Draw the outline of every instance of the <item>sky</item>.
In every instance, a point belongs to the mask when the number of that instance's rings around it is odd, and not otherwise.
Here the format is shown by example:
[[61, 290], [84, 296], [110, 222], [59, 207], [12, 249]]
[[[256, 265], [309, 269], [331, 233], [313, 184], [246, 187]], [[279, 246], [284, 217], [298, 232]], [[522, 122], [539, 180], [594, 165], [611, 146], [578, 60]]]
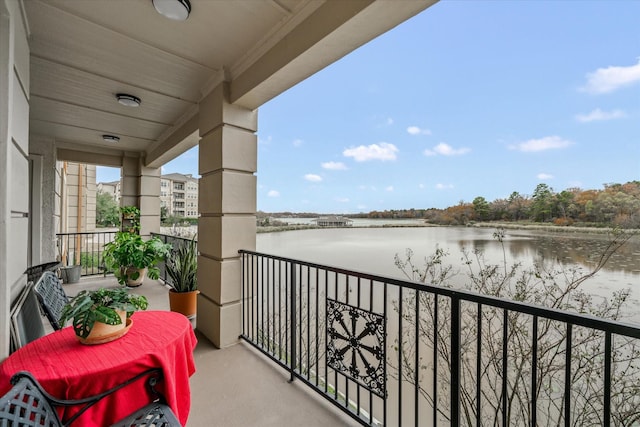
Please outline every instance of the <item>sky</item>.
[[[569, 188], [602, 189], [604, 184], [640, 181], [640, 0], [490, 1], [444, 0], [312, 76], [258, 109], [258, 134], [257, 210], [268, 212], [310, 212], [343, 214], [396, 209], [444, 208], [482, 196], [489, 201], [507, 197], [514, 191], [529, 197], [540, 182], [559, 192]], [[197, 146], [163, 166], [162, 173], [188, 173], [198, 176]], [[119, 180], [119, 170], [98, 167], [97, 181]]]

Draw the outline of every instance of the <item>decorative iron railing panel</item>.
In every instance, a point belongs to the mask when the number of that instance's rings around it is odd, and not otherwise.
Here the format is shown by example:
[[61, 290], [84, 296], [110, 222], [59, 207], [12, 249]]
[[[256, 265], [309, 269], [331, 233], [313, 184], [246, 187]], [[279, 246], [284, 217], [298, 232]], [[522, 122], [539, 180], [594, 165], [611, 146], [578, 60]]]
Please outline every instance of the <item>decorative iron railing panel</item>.
[[476, 425], [542, 426], [617, 425], [640, 426], [640, 327], [447, 288], [437, 287], [264, 254], [241, 250], [242, 273], [243, 329], [241, 337], [290, 372], [291, 379], [301, 380], [363, 425], [405, 426]]
[[106, 231], [102, 232], [61, 233], [56, 234], [57, 241], [56, 246], [63, 265], [81, 265], [81, 276], [88, 276], [109, 273], [105, 271], [102, 259], [102, 254], [106, 243], [113, 241], [116, 231]]

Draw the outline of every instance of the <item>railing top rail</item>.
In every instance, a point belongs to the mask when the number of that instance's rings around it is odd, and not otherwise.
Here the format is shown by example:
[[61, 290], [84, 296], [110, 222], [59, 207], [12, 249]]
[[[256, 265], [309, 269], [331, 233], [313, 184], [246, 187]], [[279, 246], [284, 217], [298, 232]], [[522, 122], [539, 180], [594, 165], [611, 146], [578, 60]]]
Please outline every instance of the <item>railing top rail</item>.
[[385, 283], [401, 287], [445, 296], [453, 299], [471, 302], [540, 317], [572, 324], [578, 326], [586, 327], [638, 339], [640, 339], [640, 326], [620, 322], [596, 317], [591, 315], [575, 313], [496, 297], [479, 294], [469, 291], [435, 286], [417, 282], [387, 277], [299, 260], [247, 250], [238, 250], [240, 254], [254, 255], [281, 261], [293, 263], [311, 268], [315, 268], [377, 282]]
[[86, 235], [107, 234], [117, 233], [117, 230], [112, 230], [110, 231], [103, 231], [83, 232], [74, 232], [60, 233], [56, 233], [56, 236], [67, 236]]
[[[151, 236], [165, 237], [177, 240], [182, 240], [190, 242], [192, 239], [193, 238], [189, 238], [180, 236], [170, 235], [168, 234], [158, 233], [153, 232], [149, 234], [153, 235]], [[197, 243], [197, 240], [194, 241]]]

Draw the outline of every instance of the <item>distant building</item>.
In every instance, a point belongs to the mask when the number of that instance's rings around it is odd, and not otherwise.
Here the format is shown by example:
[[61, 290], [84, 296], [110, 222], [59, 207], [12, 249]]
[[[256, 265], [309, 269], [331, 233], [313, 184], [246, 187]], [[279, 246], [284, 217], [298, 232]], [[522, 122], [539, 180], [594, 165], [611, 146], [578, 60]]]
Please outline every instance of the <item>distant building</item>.
[[321, 217], [311, 220], [311, 222], [315, 222], [319, 227], [348, 227], [352, 226], [353, 222], [351, 219], [345, 217], [339, 216], [324, 216], [326, 217]]
[[[161, 175], [160, 186], [160, 206], [166, 208], [167, 216], [175, 216], [189, 218], [198, 218], [198, 178], [194, 178], [191, 174], [170, 173], [172, 174]], [[110, 194], [119, 202], [121, 192], [120, 181], [97, 183], [97, 191]]]
[[172, 173], [161, 176], [160, 206], [167, 208], [167, 216], [176, 216], [188, 218], [198, 218], [198, 179], [189, 174]]
[[76, 163], [58, 161], [56, 167], [56, 183], [55, 188], [57, 201], [55, 213], [59, 215], [56, 227], [56, 233], [68, 233], [89, 232], [95, 230], [96, 207], [96, 166]]
[[114, 182], [97, 183], [97, 193], [101, 194], [108, 194], [112, 196], [115, 201], [119, 204], [121, 191], [120, 185], [121, 185], [120, 181], [112, 181]]

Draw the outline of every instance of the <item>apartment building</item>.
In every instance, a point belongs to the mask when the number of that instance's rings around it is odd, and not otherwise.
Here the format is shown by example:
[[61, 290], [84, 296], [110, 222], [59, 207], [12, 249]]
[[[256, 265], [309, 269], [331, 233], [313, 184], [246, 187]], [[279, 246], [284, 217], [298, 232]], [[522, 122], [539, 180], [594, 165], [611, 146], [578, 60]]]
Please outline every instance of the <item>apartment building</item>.
[[167, 216], [175, 216], [189, 218], [198, 218], [198, 179], [189, 174], [172, 173], [161, 176], [160, 202], [160, 206], [167, 208]]
[[[166, 208], [166, 212], [167, 216], [175, 216], [189, 218], [198, 218], [198, 178], [194, 178], [191, 174], [170, 173], [172, 174], [161, 175], [160, 190], [160, 206]], [[120, 181], [111, 182], [97, 183], [97, 192], [104, 193], [110, 194], [119, 203], [121, 195], [121, 185]]]
[[97, 193], [104, 193], [109, 194], [119, 205], [121, 191], [120, 186], [121, 185], [120, 181], [113, 181], [111, 182], [97, 183]]

